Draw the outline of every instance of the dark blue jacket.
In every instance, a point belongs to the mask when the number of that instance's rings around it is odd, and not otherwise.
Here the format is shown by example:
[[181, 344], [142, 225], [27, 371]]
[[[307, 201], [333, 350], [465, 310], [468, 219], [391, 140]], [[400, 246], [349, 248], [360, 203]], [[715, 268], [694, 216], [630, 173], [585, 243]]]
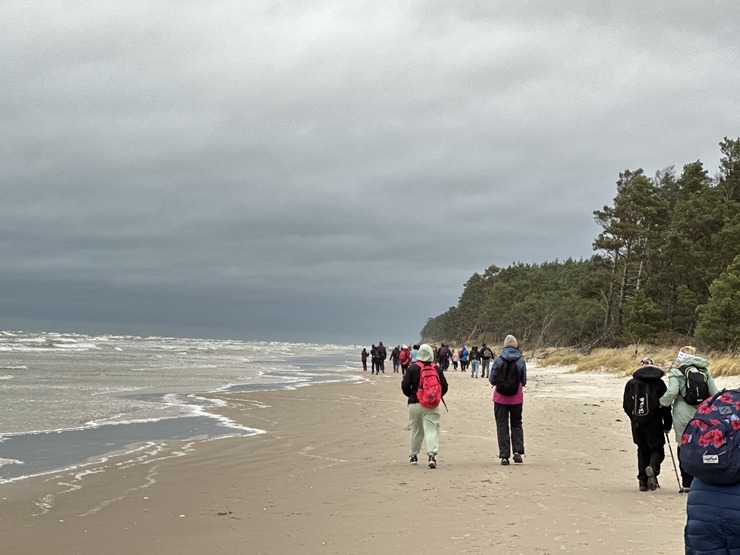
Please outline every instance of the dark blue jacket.
[[740, 484], [729, 486], [720, 486], [707, 484], [694, 477], [688, 497], [687, 506], [687, 521], [684, 531], [685, 555], [740, 555]]

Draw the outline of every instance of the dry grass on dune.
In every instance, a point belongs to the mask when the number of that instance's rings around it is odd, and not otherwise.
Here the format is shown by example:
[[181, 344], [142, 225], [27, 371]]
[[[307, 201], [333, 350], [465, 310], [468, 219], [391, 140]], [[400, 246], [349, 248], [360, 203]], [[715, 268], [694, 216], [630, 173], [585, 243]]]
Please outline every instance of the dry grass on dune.
[[[596, 349], [587, 355], [572, 349], [562, 349], [548, 354], [540, 361], [540, 365], [545, 366], [563, 365], [575, 366], [573, 372], [607, 372], [622, 375], [630, 375], [639, 365], [643, 357], [650, 357], [656, 365], [666, 369], [670, 368], [675, 360], [678, 348], [672, 347], [658, 347], [647, 345], [632, 345], [624, 348], [608, 348]], [[709, 368], [714, 376], [731, 376], [740, 375], [740, 357], [739, 353], [698, 352], [698, 356], [706, 357], [710, 362]]]

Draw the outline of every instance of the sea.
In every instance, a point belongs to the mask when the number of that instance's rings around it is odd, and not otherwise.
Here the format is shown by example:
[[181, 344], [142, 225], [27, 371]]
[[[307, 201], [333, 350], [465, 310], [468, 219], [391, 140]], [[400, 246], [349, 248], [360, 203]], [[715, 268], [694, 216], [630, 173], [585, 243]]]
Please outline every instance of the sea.
[[0, 484], [70, 468], [104, 459], [110, 455], [140, 450], [144, 445], [150, 453], [158, 445], [174, 441], [206, 440], [260, 434], [263, 430], [241, 426], [211, 411], [227, 401], [205, 397], [204, 393], [219, 393], [288, 389], [329, 382], [359, 380], [359, 349], [349, 345], [79, 334], [73, 333], [30, 333], [18, 331], [0, 331]]

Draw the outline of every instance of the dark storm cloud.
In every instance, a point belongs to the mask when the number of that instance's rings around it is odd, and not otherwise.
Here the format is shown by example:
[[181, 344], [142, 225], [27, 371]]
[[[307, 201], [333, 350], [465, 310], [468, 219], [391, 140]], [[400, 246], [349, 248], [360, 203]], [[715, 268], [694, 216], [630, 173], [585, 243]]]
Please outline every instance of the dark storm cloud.
[[11, 2], [0, 5], [0, 70], [4, 84], [0, 99], [0, 157], [2, 162], [0, 326], [17, 327], [341, 341], [411, 341], [426, 320], [455, 303], [468, 276], [489, 266], [589, 256], [597, 230], [591, 212], [612, 201], [619, 171], [644, 167], [648, 172], [701, 159], [711, 174], [717, 171], [719, 140], [739, 136], [736, 103], [740, 41], [732, 25], [740, 11], [734, 3], [651, 5], [635, 2], [479, 2], [451, 3], [433, 1], [396, 3], [294, 2], [192, 2], [122, 3]]

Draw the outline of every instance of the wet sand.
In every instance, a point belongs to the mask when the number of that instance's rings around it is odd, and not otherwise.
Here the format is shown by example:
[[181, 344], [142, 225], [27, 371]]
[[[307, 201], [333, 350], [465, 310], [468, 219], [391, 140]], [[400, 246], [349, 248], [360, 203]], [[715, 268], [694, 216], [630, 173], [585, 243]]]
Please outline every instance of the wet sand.
[[679, 491], [668, 451], [660, 478], [661, 488], [653, 493], [637, 491], [636, 453], [620, 400], [626, 379], [606, 374], [569, 374], [562, 368], [531, 368], [524, 409], [526, 455], [523, 465], [499, 466], [490, 389], [488, 381], [449, 371], [448, 413], [443, 411], [438, 469], [408, 464], [408, 436], [405, 398], [400, 391], [400, 374], [373, 376], [360, 372], [368, 381], [314, 386], [287, 391], [230, 394], [223, 414], [244, 425], [267, 430], [263, 435], [174, 445], [161, 452], [129, 454], [85, 467], [0, 486], [2, 554], [175, 554], [190, 553], [309, 554], [482, 553], [537, 554], [578, 553], [589, 554], [682, 553], [685, 498]]

